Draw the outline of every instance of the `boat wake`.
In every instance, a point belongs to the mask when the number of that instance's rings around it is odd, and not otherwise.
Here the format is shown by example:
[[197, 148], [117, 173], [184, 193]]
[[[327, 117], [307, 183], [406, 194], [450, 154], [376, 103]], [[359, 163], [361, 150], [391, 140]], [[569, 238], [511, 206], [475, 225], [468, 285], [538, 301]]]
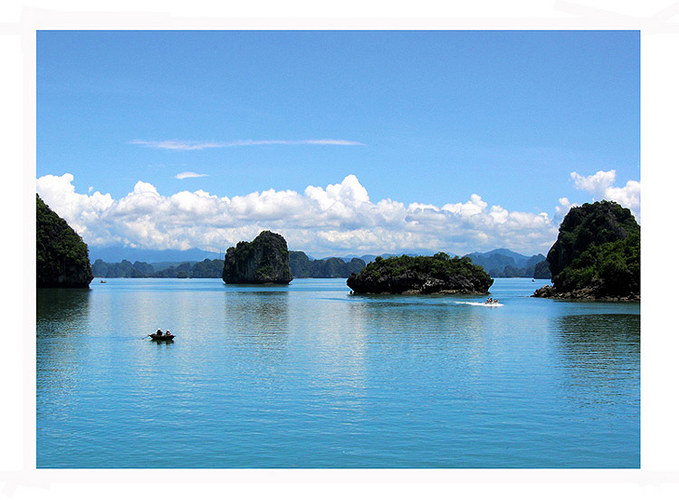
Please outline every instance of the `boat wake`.
[[456, 304], [473, 306], [490, 307], [500, 307], [504, 306], [504, 304], [498, 303], [489, 303], [471, 302], [455, 301], [454, 303]]

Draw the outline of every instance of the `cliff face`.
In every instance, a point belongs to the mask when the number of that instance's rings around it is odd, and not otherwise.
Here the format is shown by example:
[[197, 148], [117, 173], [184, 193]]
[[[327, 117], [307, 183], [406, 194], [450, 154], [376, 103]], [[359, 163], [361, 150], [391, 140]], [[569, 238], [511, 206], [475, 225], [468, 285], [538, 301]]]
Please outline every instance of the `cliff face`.
[[268, 231], [264, 231], [251, 242], [240, 242], [234, 247], [229, 248], [226, 253], [224, 265], [223, 280], [227, 283], [248, 283], [259, 284], [269, 283], [288, 284], [293, 278], [290, 270], [289, 255], [286, 241], [281, 235]]
[[43, 202], [40, 197], [36, 196], [37, 203], [36, 220], [36, 267], [37, 287], [42, 288], [87, 288], [93, 277], [88, 255], [88, 248], [79, 235], [60, 217]]
[[367, 265], [360, 273], [351, 275], [347, 280], [347, 284], [355, 293], [429, 294], [487, 294], [493, 280], [482, 268], [471, 263], [470, 258], [450, 258], [446, 253], [439, 253], [431, 257], [415, 257], [405, 256], [383, 259], [379, 257], [373, 262]]
[[558, 239], [549, 251], [547, 258], [552, 276], [553, 286], [544, 287], [536, 291], [534, 296], [574, 299], [621, 300], [640, 300], [640, 228], [630, 211], [613, 202], [602, 201], [572, 208], [566, 216], [560, 227]]

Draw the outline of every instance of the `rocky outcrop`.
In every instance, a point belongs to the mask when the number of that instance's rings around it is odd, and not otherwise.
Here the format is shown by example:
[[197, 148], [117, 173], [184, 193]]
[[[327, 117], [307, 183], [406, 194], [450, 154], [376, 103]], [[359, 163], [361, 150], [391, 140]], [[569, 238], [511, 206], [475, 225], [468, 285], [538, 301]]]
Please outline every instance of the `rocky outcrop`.
[[446, 254], [442, 252], [430, 257], [413, 257], [409, 256], [393, 257], [385, 259], [379, 257], [373, 262], [367, 265], [360, 273], [351, 275], [347, 281], [347, 285], [356, 293], [427, 294], [487, 294], [494, 280], [479, 266], [474, 265], [468, 257], [458, 258], [451, 258]]
[[640, 293], [632, 293], [628, 295], [622, 296], [617, 295], [613, 296], [601, 295], [597, 287], [584, 287], [569, 291], [558, 292], [554, 286], [546, 285], [535, 291], [532, 296], [540, 298], [551, 298], [576, 301], [591, 301], [614, 302], [636, 302], [640, 301]]
[[575, 300], [636, 301], [640, 300], [640, 227], [629, 210], [614, 202], [601, 201], [572, 208], [562, 222], [557, 240], [548, 253], [547, 258], [552, 276], [553, 286], [547, 286], [535, 291], [533, 296]]
[[286, 240], [280, 235], [269, 231], [263, 231], [251, 242], [239, 242], [236, 246], [228, 249], [225, 256], [223, 279], [226, 284], [241, 284], [245, 283], [258, 284], [274, 283], [279, 284], [288, 284], [293, 278], [290, 270], [289, 253]]
[[60, 217], [46, 205], [40, 197], [36, 195], [37, 204], [36, 211], [36, 280], [38, 288], [87, 288], [92, 280], [93, 276], [88, 254], [88, 248], [79, 235]]

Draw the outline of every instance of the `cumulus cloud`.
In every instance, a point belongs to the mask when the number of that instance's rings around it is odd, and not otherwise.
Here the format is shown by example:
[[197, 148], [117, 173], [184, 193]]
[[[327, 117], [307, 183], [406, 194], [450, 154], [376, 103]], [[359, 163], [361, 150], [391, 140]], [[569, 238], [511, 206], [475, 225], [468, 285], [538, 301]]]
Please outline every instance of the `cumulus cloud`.
[[572, 207], [577, 206], [575, 203], [571, 203], [567, 197], [563, 197], [558, 200], [559, 201], [559, 205], [555, 207], [555, 219], [559, 220], [563, 219], [568, 212]]
[[631, 180], [626, 183], [623, 187], [618, 187], [614, 186], [616, 178], [616, 170], [613, 169], [609, 171], [599, 171], [592, 175], [588, 176], [583, 176], [573, 171], [570, 176], [576, 188], [591, 193], [597, 199], [604, 199], [617, 202], [624, 207], [629, 208], [638, 220], [640, 220], [640, 211], [641, 207], [640, 198], [641, 187], [640, 182]]
[[132, 144], [158, 149], [185, 151], [200, 150], [212, 148], [240, 147], [245, 146], [274, 145], [324, 145], [347, 146], [361, 146], [365, 144], [359, 142], [341, 139], [318, 139], [296, 140], [239, 140], [223, 142], [199, 141], [165, 140], [153, 141], [136, 139], [131, 141]]
[[208, 175], [206, 174], [201, 174], [189, 171], [185, 172], [182, 172], [175, 175], [175, 178], [181, 180], [188, 178], [192, 178], [205, 177]]
[[469, 200], [437, 206], [423, 203], [406, 204], [389, 199], [373, 202], [355, 175], [348, 175], [339, 183], [323, 187], [309, 186], [302, 192], [269, 190], [230, 197], [222, 197], [203, 191], [183, 191], [163, 197], [152, 184], [138, 180], [130, 193], [116, 200], [109, 194], [94, 193], [80, 194], [75, 192], [72, 174], [59, 176], [47, 175], [37, 179], [37, 190], [46, 203], [69, 222], [89, 245], [124, 245], [160, 249], [185, 249], [195, 247], [219, 252], [241, 240], [250, 240], [265, 228], [278, 232], [286, 238], [291, 249], [301, 249], [317, 255], [419, 251], [425, 252], [441, 250], [460, 255], [471, 251], [507, 247], [522, 252], [546, 251], [556, 238], [557, 227], [547, 214], [511, 211], [498, 205], [490, 205], [477, 194], [472, 194]]

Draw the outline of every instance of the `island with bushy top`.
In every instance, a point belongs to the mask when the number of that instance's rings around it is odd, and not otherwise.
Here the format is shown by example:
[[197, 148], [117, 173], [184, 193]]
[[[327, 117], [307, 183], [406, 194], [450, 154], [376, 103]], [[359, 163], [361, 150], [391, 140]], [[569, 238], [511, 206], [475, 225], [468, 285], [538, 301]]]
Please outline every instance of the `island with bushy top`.
[[468, 257], [451, 257], [442, 251], [432, 256], [406, 256], [383, 258], [378, 257], [360, 272], [351, 274], [346, 283], [357, 294], [376, 293], [403, 294], [467, 294], [478, 295], [487, 294], [493, 280], [481, 266], [474, 265]]
[[223, 275], [223, 281], [228, 284], [288, 284], [293, 278], [290, 268], [289, 253], [286, 240], [280, 235], [269, 231], [263, 231], [251, 242], [240, 241], [235, 247], [228, 248], [225, 257]]
[[625, 208], [614, 202], [605, 200], [572, 208], [561, 223], [557, 240], [546, 255], [552, 276], [553, 285], [544, 287], [535, 291], [534, 296], [575, 300], [636, 301], [640, 300], [640, 227], [629, 209]]

